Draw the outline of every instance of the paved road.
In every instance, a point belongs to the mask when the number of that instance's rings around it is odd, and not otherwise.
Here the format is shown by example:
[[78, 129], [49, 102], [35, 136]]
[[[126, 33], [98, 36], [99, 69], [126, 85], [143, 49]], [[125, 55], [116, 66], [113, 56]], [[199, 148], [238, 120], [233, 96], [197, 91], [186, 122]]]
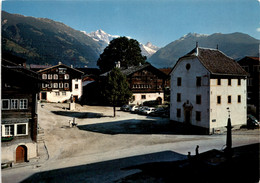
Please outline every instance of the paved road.
[[[63, 182], [112, 182], [126, 176], [139, 171], [140, 170], [121, 170], [124, 168], [135, 165], [149, 162], [166, 161], [172, 161], [186, 158], [188, 150], [194, 155], [196, 145], [200, 145], [199, 151], [202, 152], [212, 149], [222, 149], [226, 141], [226, 134], [206, 136], [208, 135], [193, 135], [160, 134], [121, 133], [127, 124], [129, 128], [129, 120], [134, 122], [133, 129], [140, 121], [149, 120], [145, 116], [131, 115], [127, 113], [119, 112], [117, 119], [108, 117], [100, 118], [97, 114], [101, 114], [107, 117], [112, 110], [108, 108], [89, 107], [86, 109], [79, 107], [80, 115], [84, 114], [85, 118], [78, 116], [77, 121], [82, 126], [87, 125], [100, 124], [97, 132], [88, 130], [65, 128], [66, 123], [71, 117], [64, 114], [60, 115], [57, 111], [62, 112], [62, 107], [55, 105], [47, 105], [40, 111], [40, 124], [45, 130], [47, 150], [49, 150], [50, 158], [33, 165], [29, 163], [24, 167], [2, 170], [2, 178], [3, 182], [20, 182], [24, 180], [28, 182]], [[256, 143], [259, 143], [259, 130], [241, 130], [233, 132], [233, 147]], [[110, 134], [110, 130], [120, 132], [116, 134]], [[160, 118], [154, 118], [153, 121], [160, 121]], [[45, 116], [49, 116], [47, 122]], [[79, 115], [78, 112], [72, 115]], [[51, 126], [45, 123], [53, 124]], [[88, 114], [84, 113], [88, 110]], [[165, 122], [165, 118], [161, 121]], [[59, 141], [55, 141], [58, 137]], [[92, 116], [89, 117], [90, 112]], [[56, 111], [55, 113], [50, 111]]]

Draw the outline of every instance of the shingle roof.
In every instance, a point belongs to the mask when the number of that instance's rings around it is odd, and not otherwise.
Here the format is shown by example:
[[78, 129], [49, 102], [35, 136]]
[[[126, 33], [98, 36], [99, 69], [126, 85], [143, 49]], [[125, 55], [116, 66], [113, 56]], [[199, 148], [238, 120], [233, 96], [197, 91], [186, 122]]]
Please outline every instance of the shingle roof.
[[211, 74], [218, 75], [228, 75], [243, 76], [247, 76], [248, 74], [238, 63], [231, 58], [227, 56], [222, 52], [216, 49], [213, 49], [196, 47], [195, 49], [194, 49], [190, 52], [179, 59], [180, 60], [184, 58], [191, 57], [197, 57], [202, 64]]
[[[162, 77], [165, 77], [163, 78], [167, 77], [167, 75], [158, 69], [152, 66], [150, 63], [146, 62], [145, 64], [137, 66], [132, 66], [126, 69], [124, 68], [120, 68], [121, 71], [124, 75], [129, 76], [134, 73], [138, 71], [142, 70], [149, 67], [151, 69]], [[108, 76], [108, 74], [112, 71], [108, 71], [108, 72], [102, 74], [99, 76]]]
[[126, 69], [121, 70], [121, 72], [127, 76], [132, 74], [147, 67], [151, 66], [151, 64], [147, 63], [144, 64], [139, 66], [133, 66]]
[[82, 74], [83, 74], [85, 73], [79, 70], [68, 66], [64, 64], [60, 63], [60, 64], [49, 67], [43, 69], [38, 71], [40, 73], [47, 70], [57, 67], [61, 67], [60, 66], [68, 68], [73, 70]]

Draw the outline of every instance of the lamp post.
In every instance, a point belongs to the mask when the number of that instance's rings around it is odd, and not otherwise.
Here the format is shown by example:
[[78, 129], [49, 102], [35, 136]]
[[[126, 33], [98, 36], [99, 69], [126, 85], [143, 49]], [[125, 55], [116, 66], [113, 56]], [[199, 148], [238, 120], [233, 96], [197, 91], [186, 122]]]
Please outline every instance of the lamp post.
[[230, 111], [229, 107], [227, 108], [228, 112], [228, 120], [226, 128], [227, 128], [227, 133], [226, 142], [226, 146], [225, 150], [224, 150], [228, 158], [231, 158], [232, 156], [232, 133], [231, 131], [233, 127], [231, 125]]

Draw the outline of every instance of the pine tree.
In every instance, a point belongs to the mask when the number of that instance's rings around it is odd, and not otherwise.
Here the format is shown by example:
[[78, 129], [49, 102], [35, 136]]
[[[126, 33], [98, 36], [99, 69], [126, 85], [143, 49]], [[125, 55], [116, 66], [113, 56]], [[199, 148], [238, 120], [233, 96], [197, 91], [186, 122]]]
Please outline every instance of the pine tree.
[[114, 113], [114, 118], [116, 115], [116, 106], [121, 105], [128, 102], [130, 99], [132, 95], [132, 93], [129, 87], [128, 83], [126, 79], [126, 76], [121, 73], [120, 69], [116, 68], [114, 68], [109, 74], [103, 84], [104, 88], [103, 89], [102, 94], [105, 98], [113, 107]]

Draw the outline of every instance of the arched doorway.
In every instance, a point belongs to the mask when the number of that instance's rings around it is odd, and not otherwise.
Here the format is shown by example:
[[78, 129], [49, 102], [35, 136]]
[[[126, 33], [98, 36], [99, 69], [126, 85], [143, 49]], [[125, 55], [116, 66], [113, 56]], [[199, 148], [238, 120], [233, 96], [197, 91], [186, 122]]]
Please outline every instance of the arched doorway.
[[26, 162], [27, 160], [27, 147], [23, 145], [21, 145], [17, 147], [16, 150], [16, 163]]
[[186, 125], [190, 125], [191, 123], [191, 119], [193, 106], [189, 101], [188, 99], [183, 105], [184, 111], [184, 120], [186, 121], [184, 121]]
[[155, 100], [157, 100], [159, 106], [160, 105], [162, 104], [162, 99], [163, 98], [159, 97]]

